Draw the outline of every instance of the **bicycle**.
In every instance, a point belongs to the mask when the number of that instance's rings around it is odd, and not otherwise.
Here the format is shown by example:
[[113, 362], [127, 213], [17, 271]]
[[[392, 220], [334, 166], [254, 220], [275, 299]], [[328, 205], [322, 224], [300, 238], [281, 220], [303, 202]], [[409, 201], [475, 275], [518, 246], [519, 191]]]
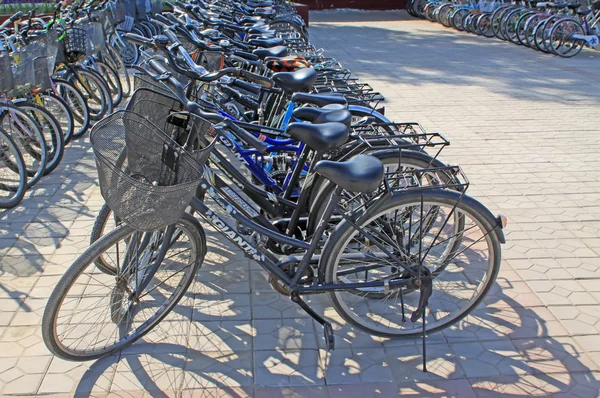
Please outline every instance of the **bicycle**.
[[[190, 117], [200, 120], [201, 128], [187, 138], [188, 144], [202, 138], [208, 145], [191, 153], [173, 141], [144, 117], [130, 111], [119, 111], [94, 126], [91, 137], [97, 158], [103, 195], [113, 210], [125, 222], [92, 245], [67, 271], [52, 294], [44, 315], [42, 333], [48, 348], [59, 357], [70, 360], [90, 360], [121, 349], [137, 340], [163, 319], [184, 294], [201, 262], [205, 248], [202, 226], [184, 211], [189, 206], [276, 279], [294, 301], [323, 326], [327, 347], [334, 349], [332, 326], [308, 306], [301, 296], [307, 294], [328, 293], [337, 312], [350, 323], [374, 335], [389, 337], [414, 337], [441, 330], [465, 316], [485, 295], [498, 271], [504, 220], [491, 215], [487, 209], [464, 193], [468, 184], [458, 169], [460, 190], [420, 186], [421, 171], [385, 175], [381, 162], [365, 154], [340, 163], [325, 160], [312, 164], [311, 171], [326, 177], [335, 187], [312, 240], [305, 242], [257, 224], [236, 209], [236, 205], [221, 197], [211, 184], [212, 172], [205, 164], [220, 134], [240, 135], [260, 149], [261, 145], [218, 115], [204, 113], [179, 90], [178, 95]], [[460, 289], [464, 297], [455, 297], [456, 310], [438, 307], [438, 298], [452, 296], [436, 281], [459, 262], [459, 257], [478, 244], [485, 246], [471, 262], [468, 285], [477, 284], [481, 288]], [[254, 244], [242, 236], [215, 212], [195, 197], [197, 184], [234, 220], [259, 234]], [[306, 251], [304, 255], [279, 259], [262, 245], [260, 236]], [[98, 271], [94, 261], [113, 252], [118, 270], [116, 278]], [[345, 190], [365, 196], [361, 207], [350, 209], [340, 208], [337, 202]], [[322, 244], [321, 238], [333, 213], [344, 219]], [[180, 249], [172, 256], [185, 256], [183, 268], [177, 267], [166, 254], [174, 247]], [[149, 65], [158, 76], [168, 76], [160, 64], [150, 60]], [[99, 317], [106, 315], [102, 322], [86, 323], [86, 310]], [[395, 314], [380, 313], [383, 306], [396, 308]], [[316, 146], [322, 139], [308, 139], [307, 145]], [[465, 228], [456, 229], [456, 219], [465, 221]], [[100, 291], [101, 281], [108, 281], [107, 292]], [[165, 78], [174, 87], [180, 85], [174, 78]], [[362, 312], [377, 313], [380, 318], [370, 318]], [[319, 263], [316, 274], [310, 272], [315, 261]], [[316, 127], [317, 136], [330, 130]], [[139, 162], [152, 153], [154, 160]], [[301, 134], [301, 130], [291, 130], [292, 135]], [[123, 201], [123, 196], [140, 199]], [[362, 304], [348, 305], [348, 299]], [[80, 276], [84, 285], [76, 286]], [[157, 282], [166, 273], [164, 283]], [[481, 278], [475, 275], [480, 266]], [[314, 257], [318, 248], [322, 255]], [[74, 314], [61, 314], [73, 310]]]

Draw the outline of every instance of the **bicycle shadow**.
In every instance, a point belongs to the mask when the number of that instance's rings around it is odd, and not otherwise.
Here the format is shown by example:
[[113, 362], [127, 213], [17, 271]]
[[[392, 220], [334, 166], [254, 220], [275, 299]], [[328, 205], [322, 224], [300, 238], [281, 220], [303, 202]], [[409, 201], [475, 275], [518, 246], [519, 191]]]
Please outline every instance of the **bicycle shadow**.
[[[44, 177], [26, 193], [25, 198], [17, 207], [0, 211], [0, 275], [27, 277], [36, 276], [46, 270], [54, 254], [74, 254], [83, 247], [75, 248], [77, 242], [82, 241], [88, 233], [91, 219], [95, 217], [100, 206], [96, 200], [90, 201], [90, 197], [97, 188], [95, 168], [89, 147], [83, 139], [69, 144], [65, 149], [63, 160], [52, 173]], [[52, 271], [48, 274], [60, 274], [60, 270]]]
[[[416, 97], [407, 93], [416, 88], [427, 90], [430, 82], [471, 89], [481, 86], [495, 94], [520, 99], [559, 103], [576, 100], [599, 103], [598, 88], [600, 81], [597, 65], [600, 58], [600, 52], [586, 49], [574, 58], [564, 59], [493, 38], [489, 39], [424, 21], [409, 23], [392, 13], [390, 19], [377, 27], [371, 25], [368, 15], [354, 14], [353, 23], [347, 25], [337, 24], [336, 17], [323, 16], [310, 27], [311, 38], [316, 46], [328, 49], [327, 55], [339, 60], [362, 80], [369, 82], [386, 97], [402, 96], [402, 101], [411, 105], [427, 103], [449, 105], [433, 94], [428, 98]], [[387, 88], [385, 83], [399, 84], [408, 91], [403, 94]], [[543, 76], [536, 74], [537, 70], [543, 71]], [[557, 79], [565, 84], [556, 84]]]
[[[308, 324], [314, 324], [312, 331], [286, 323], [280, 338], [269, 350], [257, 345], [256, 337], [272, 324], [246, 320], [235, 322], [237, 311], [200, 317], [189, 296], [176, 309], [174, 317], [162, 323], [139, 343], [135, 344], [109, 360], [100, 360], [85, 373], [76, 389], [76, 395], [86, 395], [99, 386], [93, 381], [111, 377], [112, 383], [101, 392], [133, 397], [137, 391], [145, 390], [153, 396], [164, 397], [201, 391], [207, 394], [236, 397], [254, 396], [256, 389], [281, 393], [281, 387], [290, 396], [327, 391], [330, 396], [356, 395], [365, 396], [389, 396], [407, 392], [420, 396], [488, 396], [519, 397], [534, 394], [564, 394], [587, 396], [600, 385], [594, 374], [595, 365], [574, 343], [544, 307], [525, 308], [519, 303], [516, 283], [500, 278], [483, 305], [462, 321], [441, 333], [430, 335], [427, 341], [427, 373], [422, 373], [422, 348], [419, 340], [393, 341], [370, 336], [355, 329], [336, 316], [320, 296], [317, 301], [335, 328], [337, 349], [329, 354], [325, 352], [319, 326], [307, 317]], [[218, 295], [201, 295], [202, 299], [213, 297], [215, 306], [220, 304]], [[313, 333], [317, 340], [317, 347], [307, 343]]]

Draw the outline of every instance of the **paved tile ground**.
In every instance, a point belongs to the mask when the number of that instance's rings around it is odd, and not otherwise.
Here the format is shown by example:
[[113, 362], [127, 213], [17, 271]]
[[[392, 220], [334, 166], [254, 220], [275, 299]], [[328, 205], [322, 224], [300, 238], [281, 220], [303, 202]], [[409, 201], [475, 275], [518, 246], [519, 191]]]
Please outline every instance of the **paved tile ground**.
[[0, 214], [0, 394], [7, 395], [153, 396], [362, 397], [418, 396], [507, 397], [538, 395], [597, 397], [600, 386], [600, 108], [600, 53], [585, 52], [575, 59], [563, 60], [503, 43], [449, 30], [428, 22], [411, 20], [402, 13], [327, 12], [312, 15], [311, 40], [386, 95], [386, 116], [399, 121], [419, 121], [429, 130], [443, 132], [453, 144], [443, 154], [443, 160], [463, 165], [472, 183], [471, 193], [495, 211], [509, 216], [508, 242], [503, 248], [503, 268], [487, 301], [461, 324], [430, 338], [428, 353], [429, 374], [420, 373], [420, 345], [414, 341], [393, 342], [374, 339], [350, 328], [328, 310], [326, 301], [319, 303], [331, 317], [337, 333], [337, 351], [325, 355], [320, 329], [286, 300], [270, 289], [262, 272], [242, 256], [211, 235], [211, 253], [187, 296], [170, 321], [162, 324], [142, 341], [121, 354], [90, 363], [70, 363], [51, 357], [40, 339], [41, 316], [49, 293], [72, 260], [86, 248], [92, 223], [102, 203], [96, 181], [94, 161], [86, 141], [69, 146], [64, 162], [52, 175], [42, 180], [19, 207]]

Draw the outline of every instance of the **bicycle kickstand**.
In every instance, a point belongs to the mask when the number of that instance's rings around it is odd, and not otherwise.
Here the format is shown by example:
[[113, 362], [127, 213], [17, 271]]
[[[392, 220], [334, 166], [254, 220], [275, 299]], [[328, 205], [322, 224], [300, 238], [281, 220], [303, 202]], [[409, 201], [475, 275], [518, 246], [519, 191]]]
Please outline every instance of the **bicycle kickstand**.
[[291, 300], [297, 304], [307, 313], [315, 320], [323, 326], [324, 330], [324, 335], [327, 351], [331, 351], [335, 349], [334, 333], [331, 324], [320, 315], [313, 310], [296, 292], [291, 292]]
[[413, 323], [422, 317], [422, 362], [422, 368], [423, 372], [427, 372], [426, 359], [426, 309], [428, 305], [428, 300], [432, 293], [432, 279], [429, 275], [428, 277], [422, 278], [421, 281], [419, 303], [418, 307], [413, 312], [410, 319]]

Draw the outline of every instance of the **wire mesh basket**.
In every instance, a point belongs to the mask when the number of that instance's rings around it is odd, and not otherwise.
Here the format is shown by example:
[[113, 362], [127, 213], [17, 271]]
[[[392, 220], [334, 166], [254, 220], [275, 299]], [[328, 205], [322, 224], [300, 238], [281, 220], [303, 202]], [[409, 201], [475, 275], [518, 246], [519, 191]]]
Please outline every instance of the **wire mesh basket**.
[[223, 69], [224, 65], [224, 55], [219, 52], [200, 52], [195, 62], [203, 66], [210, 72], [214, 72]]
[[135, 0], [136, 14], [137, 20], [141, 20], [145, 19], [149, 11], [148, 7], [149, 5], [149, 1], [145, 0]]
[[163, 228], [177, 221], [182, 215], [195, 193], [203, 174], [203, 165], [206, 161], [214, 144], [201, 151], [201, 156], [190, 154], [153, 124], [144, 116], [131, 111], [118, 111], [99, 122], [92, 128], [91, 141], [95, 156], [102, 196], [115, 215], [137, 230], [150, 231]]
[[92, 13], [93, 20], [98, 22], [101, 24], [103, 31], [108, 32], [112, 32], [115, 25], [117, 25], [110, 5], [108, 5], [103, 9], [99, 10]]
[[64, 47], [59, 40], [59, 36], [56, 30], [49, 30], [45, 37], [46, 52], [49, 62], [49, 66], [52, 70], [51, 72], [52, 74], [56, 65], [64, 64], [66, 62], [66, 58], [64, 52]]
[[153, 79], [149, 76], [145, 74], [141, 73], [135, 73], [133, 76], [133, 84], [134, 90], [140, 89], [144, 88], [153, 90], [161, 93], [167, 96], [171, 96], [172, 95], [168, 88], [162, 83]]
[[150, 0], [150, 12], [152, 15], [161, 13], [163, 10], [163, 5], [162, 0]]
[[33, 60], [32, 54], [23, 51], [21, 52], [9, 55], [0, 56], [0, 72], [2, 73], [0, 81], [0, 92], [11, 97], [20, 97], [33, 89], [32, 83], [35, 79]]
[[[164, 87], [157, 90], [153, 88], [144, 88], [136, 89], [126, 107], [126, 110], [145, 115], [147, 120], [158, 127], [172, 139], [181, 145], [186, 145], [194, 150], [200, 149], [209, 145], [211, 140], [206, 137], [211, 137], [215, 134], [211, 130], [212, 124], [201, 118], [191, 115], [183, 110], [181, 103], [174, 97]], [[201, 156], [202, 152], [198, 152], [195, 156]]]
[[114, 19], [114, 24], [117, 25], [125, 21], [126, 11], [126, 7], [125, 3], [121, 1], [116, 1], [118, 2], [112, 3], [108, 6], [110, 10]]
[[54, 60], [49, 58], [47, 54], [47, 50], [44, 45], [33, 43], [28, 46], [26, 50], [31, 51], [34, 71], [34, 78], [32, 82], [34, 87], [41, 90], [45, 90], [51, 88], [51, 84], [50, 77], [53, 71], [54, 65]]
[[129, 17], [135, 19], [136, 15], [136, 0], [124, 0], [125, 17]]
[[92, 22], [85, 24], [81, 25], [81, 28], [85, 30], [87, 35], [86, 48], [86, 54], [89, 56], [96, 54], [106, 49], [106, 45], [103, 26], [100, 22]]
[[87, 49], [87, 31], [82, 28], [68, 28], [63, 32], [62, 37], [63, 48], [66, 61], [70, 63], [76, 62], [84, 56], [86, 55]]
[[0, 93], [7, 93], [12, 90], [13, 86], [12, 73], [12, 60], [10, 56], [6, 55], [0, 55], [0, 75], [3, 77], [0, 80]]

